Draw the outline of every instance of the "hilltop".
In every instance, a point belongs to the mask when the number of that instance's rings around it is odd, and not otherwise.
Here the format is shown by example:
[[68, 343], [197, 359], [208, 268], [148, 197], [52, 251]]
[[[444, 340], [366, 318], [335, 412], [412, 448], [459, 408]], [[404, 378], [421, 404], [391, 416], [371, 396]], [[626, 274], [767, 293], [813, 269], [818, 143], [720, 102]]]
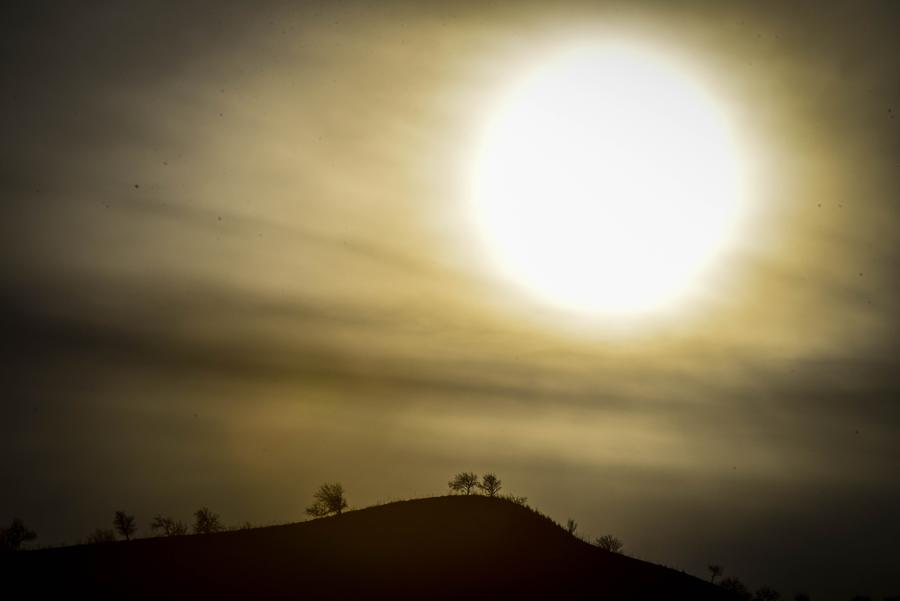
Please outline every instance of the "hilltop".
[[575, 538], [548, 518], [512, 502], [480, 496], [449, 496], [398, 502], [307, 522], [204, 535], [141, 539], [111, 544], [86, 545], [6, 554], [0, 560], [0, 573], [6, 592], [11, 584], [35, 598], [48, 598], [52, 595], [88, 595], [92, 598], [237, 599], [660, 599], [686, 598], [697, 601], [729, 598], [720, 588], [678, 571], [600, 549]]

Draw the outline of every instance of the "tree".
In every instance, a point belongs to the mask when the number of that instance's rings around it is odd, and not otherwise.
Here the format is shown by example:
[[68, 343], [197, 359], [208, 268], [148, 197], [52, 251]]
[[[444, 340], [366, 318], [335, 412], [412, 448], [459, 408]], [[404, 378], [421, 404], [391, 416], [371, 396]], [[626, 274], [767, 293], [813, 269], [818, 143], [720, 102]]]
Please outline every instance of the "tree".
[[710, 582], [715, 583], [716, 578], [720, 576], [723, 572], [723, 568], [719, 565], [712, 564], [707, 567], [711, 575]]
[[604, 550], [615, 553], [621, 552], [623, 545], [622, 541], [613, 535], [607, 534], [595, 539], [595, 542], [598, 547]]
[[220, 521], [219, 515], [212, 512], [208, 507], [204, 506], [197, 510], [194, 514], [195, 518], [194, 531], [197, 534], [208, 534], [223, 531], [224, 528]]
[[768, 586], [763, 586], [757, 590], [754, 597], [754, 601], [780, 601], [782, 598], [781, 594], [773, 588]]
[[170, 517], [168, 517], [157, 514], [151, 523], [151, 530], [154, 531], [161, 530], [164, 536], [170, 536], [175, 521]]
[[448, 483], [448, 485], [452, 492], [463, 493], [461, 494], [470, 495], [478, 486], [478, 476], [472, 472], [463, 472], [455, 475]]
[[94, 532], [87, 537], [87, 544], [103, 544], [116, 542], [116, 537], [115, 532], [111, 529], [105, 529], [97, 528]]
[[116, 511], [113, 523], [115, 529], [120, 535], [124, 536], [126, 540], [130, 540], [136, 531], [135, 518], [133, 515], [128, 515], [123, 511]]
[[314, 517], [323, 517], [334, 514], [339, 516], [348, 506], [347, 502], [344, 496], [344, 489], [340, 483], [326, 483], [321, 485], [317, 492], [313, 494], [315, 501], [311, 506], [306, 509], [307, 514]]
[[482, 477], [482, 481], [478, 486], [488, 497], [495, 497], [502, 487], [501, 482], [494, 473], [487, 473]]
[[188, 535], [189, 531], [187, 524], [180, 520], [176, 520], [172, 528], [170, 536], [179, 536]]
[[37, 537], [36, 533], [25, 526], [23, 521], [19, 518], [14, 518], [9, 527], [0, 529], [0, 551], [16, 551], [20, 549], [23, 543], [33, 540]]
[[151, 529], [155, 531], [160, 530], [164, 536], [171, 536], [184, 535], [188, 533], [188, 527], [180, 520], [176, 520], [168, 516], [156, 515], [151, 524]]
[[734, 597], [743, 601], [752, 601], [752, 596], [744, 583], [736, 577], [727, 577], [720, 581], [719, 586], [723, 589], [732, 593]]
[[577, 529], [577, 523], [574, 519], [570, 518], [567, 521], [566, 529], [569, 534], [574, 535]]

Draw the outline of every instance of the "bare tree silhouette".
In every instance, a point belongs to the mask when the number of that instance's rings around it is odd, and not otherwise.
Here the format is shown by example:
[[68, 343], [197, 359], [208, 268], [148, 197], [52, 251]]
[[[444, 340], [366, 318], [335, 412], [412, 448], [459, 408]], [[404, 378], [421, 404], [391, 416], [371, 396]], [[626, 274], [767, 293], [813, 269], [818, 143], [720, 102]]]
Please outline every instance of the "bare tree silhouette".
[[311, 506], [306, 509], [307, 514], [314, 517], [322, 517], [330, 515], [340, 515], [348, 506], [347, 502], [344, 496], [344, 489], [340, 483], [326, 483], [321, 485], [317, 492], [313, 494], [315, 501]]
[[712, 564], [708, 565], [708, 569], [711, 575], [710, 580], [711, 583], [715, 583], [716, 578], [722, 575], [723, 571], [723, 567], [719, 565]]
[[186, 524], [180, 520], [176, 520], [171, 532], [171, 536], [179, 536], [188, 535], [189, 531], [187, 524]]
[[114, 530], [97, 528], [94, 532], [88, 535], [86, 540], [87, 544], [99, 544], [112, 543], [116, 542], [116, 536]]
[[574, 535], [577, 529], [577, 523], [573, 518], [569, 518], [566, 525], [566, 529], [569, 534]]
[[455, 475], [448, 483], [449, 488], [453, 492], [461, 493], [469, 496], [478, 486], [478, 476], [472, 472], [462, 472]]
[[623, 545], [622, 541], [613, 535], [607, 534], [595, 539], [595, 544], [600, 548], [610, 552], [617, 553], [621, 552]]
[[483, 474], [482, 481], [478, 486], [488, 497], [495, 497], [498, 493], [502, 486], [501, 487], [502, 481], [493, 473]]
[[161, 529], [163, 536], [171, 536], [184, 535], [188, 533], [188, 527], [180, 520], [176, 520], [168, 516], [156, 515], [151, 524], [151, 528], [154, 532]]
[[204, 506], [197, 510], [194, 514], [195, 518], [194, 529], [195, 534], [208, 534], [223, 531], [224, 527], [220, 521], [219, 515], [212, 512], [208, 507]]
[[136, 533], [135, 516], [126, 514], [124, 511], [116, 511], [113, 523], [115, 530], [127, 540], [129, 540]]
[[0, 551], [18, 551], [24, 543], [33, 540], [37, 537], [36, 533], [25, 526], [23, 521], [19, 518], [14, 518], [9, 527], [0, 529]]

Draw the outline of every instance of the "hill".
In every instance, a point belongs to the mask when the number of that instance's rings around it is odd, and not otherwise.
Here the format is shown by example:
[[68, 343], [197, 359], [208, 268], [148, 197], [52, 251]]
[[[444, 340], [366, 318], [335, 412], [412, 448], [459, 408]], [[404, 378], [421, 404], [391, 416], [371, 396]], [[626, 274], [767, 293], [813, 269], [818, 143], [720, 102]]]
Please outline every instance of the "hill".
[[112, 544], [88, 545], [5, 554], [0, 563], [4, 593], [16, 588], [33, 599], [88, 594], [89, 598], [220, 599], [682, 599], [728, 599], [720, 589], [691, 576], [650, 563], [601, 550], [574, 537], [547, 518], [511, 502], [479, 496], [453, 496], [398, 502], [302, 523], [204, 535], [143, 539]]

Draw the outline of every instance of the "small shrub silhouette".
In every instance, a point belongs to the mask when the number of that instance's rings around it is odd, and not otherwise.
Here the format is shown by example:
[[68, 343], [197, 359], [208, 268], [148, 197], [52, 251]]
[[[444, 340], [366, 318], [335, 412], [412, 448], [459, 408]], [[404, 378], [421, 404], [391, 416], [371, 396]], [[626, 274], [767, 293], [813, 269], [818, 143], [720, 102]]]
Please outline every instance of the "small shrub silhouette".
[[315, 500], [311, 506], [306, 509], [307, 514], [314, 517], [323, 517], [331, 515], [340, 515], [348, 506], [347, 502], [344, 496], [344, 490], [340, 483], [326, 483], [321, 485], [317, 492], [313, 495]]
[[23, 521], [19, 518], [14, 518], [9, 527], [0, 529], [0, 551], [16, 551], [20, 549], [24, 543], [36, 539], [37, 534], [25, 526]]
[[714, 584], [716, 579], [723, 573], [723, 568], [719, 565], [712, 564], [707, 566], [711, 576], [709, 581]]
[[744, 583], [736, 577], [727, 577], [720, 581], [719, 586], [727, 591], [731, 592], [735, 598], [745, 601], [752, 601], [753, 597]]
[[116, 543], [116, 535], [114, 530], [97, 528], [94, 532], [87, 536], [86, 541], [87, 544], [101, 544]]
[[194, 514], [195, 519], [194, 530], [195, 534], [207, 534], [224, 531], [224, 528], [220, 521], [219, 515], [212, 512], [208, 507], [204, 506], [197, 510]]
[[113, 523], [116, 531], [125, 538], [127, 542], [136, 532], [135, 517], [127, 514], [123, 511], [116, 511]]
[[573, 518], [568, 518], [566, 526], [566, 530], [569, 534], [574, 535], [577, 529], [577, 523]]
[[778, 591], [771, 587], [767, 586], [763, 586], [757, 590], [754, 597], [754, 601], [781, 601], [782, 597]]
[[448, 482], [448, 486], [452, 492], [469, 495], [479, 487], [478, 476], [472, 472], [462, 472], [457, 474]]
[[519, 496], [506, 494], [507, 495], [499, 495], [499, 498], [516, 504], [525, 507], [529, 507], [527, 503], [527, 497], [523, 496]]
[[615, 553], [620, 553], [623, 547], [623, 542], [615, 536], [607, 534], [595, 539], [596, 546], [607, 551]]

